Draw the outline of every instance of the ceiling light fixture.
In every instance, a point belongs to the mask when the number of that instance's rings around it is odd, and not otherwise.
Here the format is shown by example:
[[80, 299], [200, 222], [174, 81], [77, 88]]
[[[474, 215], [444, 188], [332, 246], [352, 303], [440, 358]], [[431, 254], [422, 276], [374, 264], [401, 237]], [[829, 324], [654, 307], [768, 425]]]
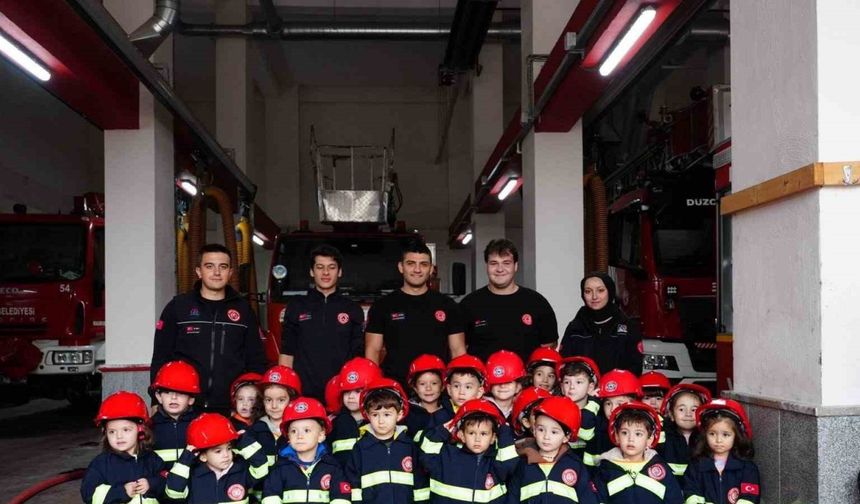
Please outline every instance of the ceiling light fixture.
[[640, 11], [636, 19], [618, 43], [612, 50], [609, 55], [604, 61], [599, 68], [599, 74], [605, 77], [611, 74], [624, 57], [643, 34], [647, 28], [656, 17], [656, 10], [652, 7], [646, 7]]
[[51, 74], [47, 69], [34, 59], [21, 50], [0, 32], [0, 52], [18, 66], [29, 73], [42, 82], [46, 82], [51, 78]]
[[513, 191], [516, 187], [518, 182], [518, 177], [510, 177], [502, 189], [497, 196], [500, 201], [504, 201]]

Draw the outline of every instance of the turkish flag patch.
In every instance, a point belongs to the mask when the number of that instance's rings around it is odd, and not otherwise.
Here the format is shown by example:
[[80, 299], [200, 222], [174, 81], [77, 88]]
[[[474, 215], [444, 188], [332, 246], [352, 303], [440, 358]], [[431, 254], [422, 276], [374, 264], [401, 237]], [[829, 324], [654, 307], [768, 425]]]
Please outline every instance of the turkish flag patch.
[[759, 485], [751, 483], [741, 483], [740, 488], [741, 486], [741, 492], [745, 494], [759, 495], [760, 491]]
[[341, 482], [339, 486], [340, 492], [343, 494], [347, 494], [351, 493], [351, 487], [349, 483], [347, 482]]

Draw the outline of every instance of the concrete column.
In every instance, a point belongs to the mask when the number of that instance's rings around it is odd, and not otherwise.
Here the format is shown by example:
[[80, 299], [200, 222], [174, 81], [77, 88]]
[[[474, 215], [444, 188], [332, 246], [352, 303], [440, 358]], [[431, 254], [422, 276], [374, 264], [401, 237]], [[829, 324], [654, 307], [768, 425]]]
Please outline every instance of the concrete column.
[[[104, 377], [104, 395], [122, 388], [144, 394], [149, 384], [149, 369], [155, 324], [163, 307], [175, 293], [174, 174], [173, 118], [142, 85], [140, 95], [140, 124], [138, 130], [117, 130], [104, 132], [106, 223], [106, 361]], [[131, 2], [120, 0], [107, 0], [103, 3], [126, 31], [133, 31], [152, 14], [152, 5], [147, 2]], [[172, 42], [169, 38], [150, 59], [162, 65], [172, 68]]]
[[[860, 273], [853, 265], [860, 252], [860, 188], [855, 186], [816, 189], [736, 214], [732, 219], [735, 396], [748, 406], [756, 435], [757, 461], [762, 472], [763, 502], [858, 502], [857, 478], [860, 460], [847, 454], [860, 450], [860, 375], [855, 364], [860, 346], [856, 333], [860, 318], [855, 302]], [[735, 192], [816, 161], [860, 160], [860, 146], [854, 133], [860, 128], [860, 101], [855, 84], [860, 76], [860, 67], [855, 61], [860, 42], [846, 34], [860, 22], [860, 5], [850, 0], [806, 0], [801, 2], [765, 1], [732, 3], [732, 65], [733, 188]]]
[[[241, 37], [218, 37], [216, 41], [215, 66], [216, 110], [216, 138], [221, 145], [233, 152], [236, 164], [243, 172], [248, 172], [249, 155], [248, 150], [248, 134], [251, 129], [249, 116], [250, 102], [253, 98], [253, 83], [249, 69], [249, 41]], [[215, 20], [217, 24], [244, 24], [251, 21], [246, 3], [232, 0], [215, 0]]]
[[[571, 288], [575, 291], [583, 274], [583, 171], [581, 123], [577, 123], [568, 133], [530, 133], [522, 144], [523, 177], [523, 257], [520, 261], [525, 285], [534, 288], [546, 297], [552, 306], [558, 319], [560, 336], [581, 303], [571, 301]], [[527, 78], [525, 67], [526, 57], [531, 54], [548, 54], [579, 2], [568, 0], [524, 0], [521, 8], [522, 24], [522, 37], [523, 79]], [[524, 97], [522, 109], [527, 112], [529, 87], [531, 83], [524, 82], [522, 87]], [[534, 73], [535, 77], [540, 73], [537, 66]]]

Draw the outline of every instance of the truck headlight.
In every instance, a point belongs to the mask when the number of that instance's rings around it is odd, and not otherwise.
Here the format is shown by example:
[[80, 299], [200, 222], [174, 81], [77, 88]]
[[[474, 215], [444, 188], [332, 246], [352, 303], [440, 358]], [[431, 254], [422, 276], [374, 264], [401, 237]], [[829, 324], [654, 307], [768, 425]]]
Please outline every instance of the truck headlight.
[[647, 354], [643, 356], [643, 370], [647, 371], [652, 370], [663, 370], [678, 371], [679, 369], [676, 359], [672, 355], [654, 354]]
[[52, 361], [54, 365], [72, 365], [91, 364], [93, 361], [93, 354], [92, 350], [79, 350], [75, 351], [56, 351], [52, 352]]

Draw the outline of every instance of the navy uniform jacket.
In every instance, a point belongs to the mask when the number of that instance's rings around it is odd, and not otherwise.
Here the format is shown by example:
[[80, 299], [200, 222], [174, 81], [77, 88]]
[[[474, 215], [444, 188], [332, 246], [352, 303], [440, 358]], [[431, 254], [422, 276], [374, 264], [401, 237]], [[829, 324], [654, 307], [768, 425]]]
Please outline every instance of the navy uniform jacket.
[[187, 444], [186, 439], [186, 434], [189, 423], [198, 416], [200, 413], [192, 408], [181, 414], [177, 420], [162, 412], [161, 407], [151, 418], [151, 428], [153, 433], [154, 441], [153, 451], [164, 461], [168, 470], [178, 459]]
[[[599, 463], [601, 455], [614, 448], [609, 438], [608, 421], [601, 407], [595, 415], [594, 424], [594, 437], [590, 440], [586, 441], [586, 446], [583, 455], [583, 460], [586, 465], [590, 467], [596, 467]], [[664, 445], [666, 440], [666, 434], [665, 430], [661, 430], [657, 448], [657, 453], [662, 454]], [[583, 418], [585, 417], [585, 410], [582, 410]]]
[[409, 504], [429, 500], [429, 490], [426, 477], [419, 466], [419, 451], [417, 446], [408, 435], [404, 426], [398, 426], [393, 439], [381, 441], [368, 431], [357, 441], [352, 451], [350, 460], [346, 467], [346, 476], [352, 488], [352, 504]]
[[407, 427], [409, 435], [418, 443], [422, 433], [430, 421], [431, 415], [428, 411], [419, 404], [414, 402], [410, 402], [408, 414], [401, 423]]
[[165, 480], [160, 473], [164, 468], [162, 460], [152, 452], [144, 451], [135, 456], [122, 453], [108, 452], [100, 453], [89, 465], [81, 482], [81, 496], [86, 504], [111, 504], [126, 503], [132, 500], [127, 494], [124, 485], [129, 482], [144, 478], [148, 480], [150, 489], [138, 503], [143, 504], [157, 504], [164, 490]]
[[233, 463], [224, 475], [219, 478], [205, 463], [200, 462], [195, 466], [196, 456], [185, 449], [169, 472], [165, 494], [169, 499], [184, 500], [189, 504], [207, 504], [223, 502], [245, 502], [252, 487], [266, 476], [268, 469], [267, 461], [259, 443], [249, 433], [243, 433], [236, 444], [238, 455], [234, 455]]
[[341, 411], [337, 415], [332, 422], [332, 430], [326, 439], [330, 452], [341, 465], [344, 468], [351, 457], [351, 450], [360, 437], [360, 427], [367, 423], [363, 421], [357, 422], [346, 407], [342, 407]]
[[612, 458], [621, 459], [621, 452], [617, 448], [603, 455], [595, 474], [595, 480], [600, 497], [600, 501], [604, 504], [646, 504], [659, 503], [682, 504], [684, 500], [680, 486], [669, 467], [655, 451], [649, 449], [646, 453], [647, 462], [638, 473], [633, 473], [613, 462]]
[[684, 475], [684, 494], [686, 498], [686, 503], [697, 504], [711, 503], [716, 504], [758, 504], [760, 500], [760, 480], [758, 468], [754, 462], [729, 455], [724, 469], [721, 476], [717, 470], [712, 459], [708, 457], [696, 460], [689, 464]]
[[426, 429], [430, 429], [440, 425], [442, 425], [453, 419], [456, 413], [455, 408], [451, 399], [447, 397], [444, 397], [440, 402], [440, 409], [431, 414]]
[[509, 504], [525, 503], [530, 504], [598, 504], [597, 495], [588, 470], [579, 458], [564, 444], [553, 462], [543, 460], [537, 450], [533, 439], [528, 439], [519, 447], [520, 457], [518, 466], [508, 485], [509, 490], [507, 500]]
[[496, 445], [489, 448], [485, 453], [477, 454], [471, 452], [460, 444], [453, 444], [450, 432], [443, 426], [439, 426], [426, 432], [421, 443], [421, 464], [430, 477], [430, 499], [433, 504], [457, 504], [463, 502], [497, 503], [502, 502], [507, 491], [505, 484], [517, 466], [518, 458], [511, 429], [507, 426], [501, 426]]
[[290, 298], [283, 318], [281, 354], [294, 356], [294, 369], [301, 379], [303, 394], [324, 401], [324, 392], [327, 381], [339, 372], [344, 363], [355, 356], [363, 356], [364, 336], [364, 312], [358, 304], [337, 292], [333, 293], [326, 297], [316, 289], [310, 289], [305, 296], [297, 296]]
[[260, 443], [263, 452], [267, 458], [268, 465], [271, 467], [276, 461], [278, 452], [280, 448], [286, 445], [286, 441], [283, 436], [276, 439], [274, 434], [271, 431], [267, 423], [261, 419], [257, 421], [248, 429], [255, 439]]
[[581, 422], [576, 441], [571, 441], [569, 444], [574, 453], [582, 458], [584, 463], [589, 466], [593, 466], [597, 464], [593, 461], [593, 454], [586, 450], [587, 443], [594, 438], [596, 434], [597, 416], [603, 415], [599, 401], [589, 398], [585, 406], [580, 409], [581, 417]]
[[665, 443], [662, 447], [658, 446], [658, 449], [663, 459], [670, 467], [677, 478], [680, 484], [682, 484], [684, 475], [691, 456], [692, 450], [696, 443], [699, 435], [699, 431], [693, 431], [690, 436], [689, 443], [682, 433], [679, 431], [675, 423], [667, 418], [664, 422]]
[[291, 503], [296, 504], [313, 503], [350, 504], [351, 487], [344, 477], [343, 471], [338, 463], [331, 455], [323, 453], [315, 463], [307, 466], [301, 465], [291, 458], [280, 457], [271, 470], [263, 485], [263, 504], [272, 504]]

